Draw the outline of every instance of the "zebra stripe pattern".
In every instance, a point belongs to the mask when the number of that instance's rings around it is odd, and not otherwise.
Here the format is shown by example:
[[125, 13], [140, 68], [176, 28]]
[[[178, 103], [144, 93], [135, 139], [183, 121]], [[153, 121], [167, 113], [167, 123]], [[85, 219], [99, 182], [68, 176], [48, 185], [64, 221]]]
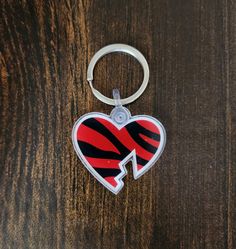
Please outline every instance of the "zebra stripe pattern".
[[91, 116], [83, 120], [76, 128], [76, 142], [87, 166], [91, 167], [110, 187], [115, 189], [119, 183], [116, 177], [120, 175], [122, 171], [119, 163], [131, 153], [135, 150], [137, 172], [141, 171], [155, 155], [159, 147], [162, 138], [160, 134], [160, 129], [151, 119], [149, 120], [140, 118], [128, 123], [124, 127], [119, 128], [109, 119], [97, 116], [95, 117]]

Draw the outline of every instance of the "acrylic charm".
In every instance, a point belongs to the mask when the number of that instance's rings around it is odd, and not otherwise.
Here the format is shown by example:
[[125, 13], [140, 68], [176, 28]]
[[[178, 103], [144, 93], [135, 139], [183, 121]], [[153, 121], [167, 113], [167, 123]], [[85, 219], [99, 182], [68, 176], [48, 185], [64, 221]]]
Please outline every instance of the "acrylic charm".
[[[88, 113], [79, 118], [74, 125], [72, 133], [72, 139], [75, 150], [80, 159], [86, 168], [91, 172], [94, 177], [108, 189], [116, 195], [124, 185], [122, 178], [127, 174], [126, 165], [130, 160], [132, 163], [133, 175], [136, 180], [151, 168], [162, 154], [166, 140], [166, 134], [163, 125], [156, 119], [150, 116], [144, 115], [131, 116], [129, 110], [122, 105], [133, 101], [140, 96], [145, 89], [149, 78], [149, 72], [147, 62], [141, 53], [132, 47], [122, 44], [114, 44], [103, 48], [92, 58], [88, 71], [88, 80], [95, 96], [105, 103], [115, 106], [110, 115], [97, 112]], [[92, 87], [93, 69], [98, 59], [108, 53], [118, 51], [125, 52], [130, 54], [137, 58], [143, 67], [144, 71], [144, 80], [142, 85], [136, 93], [128, 98], [122, 100], [117, 89], [113, 89], [113, 99], [107, 98]]]

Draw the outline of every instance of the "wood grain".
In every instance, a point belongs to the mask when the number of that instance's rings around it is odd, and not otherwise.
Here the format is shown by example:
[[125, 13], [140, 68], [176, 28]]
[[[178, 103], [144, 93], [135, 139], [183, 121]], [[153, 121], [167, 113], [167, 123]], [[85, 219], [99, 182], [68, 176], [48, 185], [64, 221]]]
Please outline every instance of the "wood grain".
[[[143, 249], [236, 249], [236, 61], [236, 3], [232, 0], [185, 1], [157, 0], [138, 1], [78, 0], [43, 1], [37, 0], [1, 0], [0, 5], [0, 196], [0, 248], [26, 248]], [[110, 112], [111, 108], [100, 102], [93, 96], [86, 80], [86, 72], [89, 60], [96, 51], [105, 45], [116, 42], [127, 43], [139, 49], [145, 56], [150, 66], [150, 82], [147, 90], [136, 102], [128, 106], [132, 113], [154, 115], [165, 125], [167, 132], [167, 144], [164, 154], [154, 167], [136, 182], [133, 178], [130, 167], [123, 191], [116, 197], [100, 185], [82, 165], [74, 152], [71, 141], [71, 129], [78, 116], [91, 111]], [[142, 70], [135, 60], [125, 55], [108, 55], [98, 64], [95, 74], [95, 86], [109, 97], [113, 87], [119, 87], [123, 96], [128, 96], [139, 87], [142, 77]]]

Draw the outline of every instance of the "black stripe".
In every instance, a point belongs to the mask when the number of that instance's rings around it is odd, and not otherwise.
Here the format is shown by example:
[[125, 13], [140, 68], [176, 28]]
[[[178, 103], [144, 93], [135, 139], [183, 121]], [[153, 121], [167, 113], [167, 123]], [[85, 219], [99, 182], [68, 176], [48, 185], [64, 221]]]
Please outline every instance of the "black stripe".
[[113, 133], [108, 130], [105, 126], [95, 119], [93, 118], [91, 118], [84, 121], [83, 124], [84, 125], [98, 132], [107, 138], [119, 151], [124, 157], [128, 155], [130, 152], [116, 137]]
[[127, 128], [132, 129], [137, 133], [141, 133], [146, 136], [157, 141], [160, 141], [160, 134], [153, 132], [140, 125], [140, 124], [135, 121], [126, 125]]
[[108, 151], [102, 150], [88, 143], [78, 140], [78, 142], [80, 149], [82, 152], [84, 156], [95, 158], [112, 159], [122, 160], [124, 158], [123, 156], [111, 151]]
[[149, 162], [148, 161], [138, 156], [137, 155], [136, 153], [137, 164], [144, 166], [145, 165]]
[[94, 168], [97, 172], [97, 173], [103, 177], [103, 178], [113, 176], [115, 177], [120, 174], [121, 170], [119, 169], [102, 168], [101, 168]]
[[139, 134], [142, 134], [148, 137], [157, 141], [160, 141], [160, 135], [156, 133], [154, 133], [146, 129], [140, 125], [136, 122], [133, 122], [126, 125], [126, 128], [128, 132], [135, 142], [149, 152], [154, 154], [157, 150], [157, 147], [154, 146], [145, 141], [144, 139], [139, 136]]
[[[105, 151], [95, 147], [95, 146], [92, 145], [82, 141], [78, 140], [78, 142], [80, 149], [84, 156], [87, 156], [93, 158], [111, 159], [119, 160], [121, 161], [126, 157], [111, 151]], [[137, 163], [141, 165], [144, 165], [148, 163], [148, 161], [139, 157], [137, 157]]]
[[[89, 118], [83, 122], [83, 126], [84, 125], [98, 132], [107, 138], [116, 148], [120, 153], [122, 155], [117, 154], [113, 152], [108, 152], [113, 154], [115, 156], [115, 158], [111, 157], [102, 157], [103, 153], [102, 150], [100, 150], [97, 148], [91, 145], [89, 146], [91, 146], [97, 150], [98, 153], [100, 151], [102, 155], [96, 157], [101, 158], [110, 158], [117, 159], [115, 155], [114, 154], [120, 156], [119, 160], [123, 160], [131, 151], [122, 144], [116, 137], [113, 133], [108, 130], [105, 126], [95, 119], [93, 118]], [[143, 166], [149, 162], [136, 154], [137, 162], [137, 163]], [[91, 155], [89, 156], [95, 157]], [[87, 149], [89, 150], [88, 146]], [[94, 152], [90, 153], [93, 154], [93, 153]], [[87, 153], [89, 152], [84, 152]], [[104, 155], [105, 156], [108, 154]]]

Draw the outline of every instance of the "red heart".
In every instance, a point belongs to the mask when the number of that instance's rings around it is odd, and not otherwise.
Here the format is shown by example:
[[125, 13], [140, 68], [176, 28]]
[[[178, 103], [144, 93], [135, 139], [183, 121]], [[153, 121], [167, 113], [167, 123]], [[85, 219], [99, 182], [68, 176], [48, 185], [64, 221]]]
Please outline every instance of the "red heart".
[[127, 173], [125, 165], [128, 161], [132, 161], [134, 179], [136, 179], [146, 172], [159, 158], [164, 148], [166, 139], [165, 130], [161, 123], [152, 117], [143, 115], [135, 116], [131, 117], [126, 124], [120, 126], [113, 121], [109, 116], [101, 113], [90, 113], [81, 117], [75, 124], [72, 133], [73, 144], [78, 156], [86, 167], [94, 176], [100, 182], [111, 191], [116, 194], [120, 191], [124, 184], [122, 179]]

